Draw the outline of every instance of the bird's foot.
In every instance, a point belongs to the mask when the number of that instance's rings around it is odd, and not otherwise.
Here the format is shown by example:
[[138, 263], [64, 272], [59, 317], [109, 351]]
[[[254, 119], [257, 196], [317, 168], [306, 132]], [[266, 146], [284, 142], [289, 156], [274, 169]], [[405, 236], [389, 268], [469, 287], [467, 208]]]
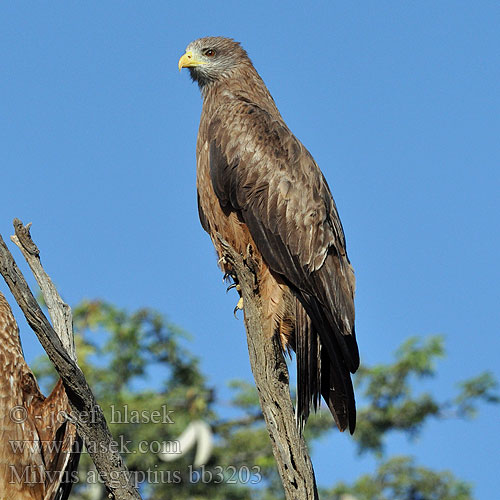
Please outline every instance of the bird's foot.
[[243, 310], [243, 297], [240, 297], [240, 298], [233, 312], [236, 319], [237, 317], [236, 315], [238, 310]]
[[231, 289], [235, 288], [240, 295], [241, 297], [241, 288], [238, 282], [234, 282], [226, 289], [226, 293], [228, 293]]
[[243, 308], [243, 299], [241, 296], [242, 295], [241, 291], [241, 287], [238, 280], [237, 276], [235, 274], [226, 272], [223, 277], [223, 281], [230, 280], [230, 278], [233, 282], [227, 287], [226, 292], [227, 293], [232, 289], [236, 289], [236, 290], [240, 296], [240, 297], [238, 302], [233, 312], [236, 318], [236, 314], [238, 310], [242, 310]]

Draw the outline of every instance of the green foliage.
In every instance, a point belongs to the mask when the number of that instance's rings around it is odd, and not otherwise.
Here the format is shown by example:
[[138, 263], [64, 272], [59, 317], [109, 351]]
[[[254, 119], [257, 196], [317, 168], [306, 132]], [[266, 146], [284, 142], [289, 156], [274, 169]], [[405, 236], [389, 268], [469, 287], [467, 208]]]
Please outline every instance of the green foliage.
[[[230, 403], [234, 417], [222, 420], [217, 410], [217, 392], [207, 384], [199, 369], [198, 360], [185, 348], [189, 336], [150, 308], [129, 313], [103, 301], [85, 301], [74, 309], [75, 338], [79, 362], [106, 416], [115, 440], [126, 444], [123, 453], [130, 471], [139, 475], [149, 471], [149, 484], [144, 483], [141, 490], [146, 499], [194, 499], [275, 500], [283, 497], [282, 490], [254, 385], [240, 381], [228, 382], [235, 393]], [[323, 492], [322, 499], [386, 500], [463, 500], [471, 498], [471, 488], [448, 472], [436, 472], [416, 465], [411, 457], [384, 457], [384, 440], [390, 432], [402, 432], [411, 438], [420, 431], [429, 418], [470, 417], [476, 413], [479, 402], [499, 403], [498, 385], [489, 372], [459, 383], [460, 393], [450, 400], [439, 401], [429, 392], [414, 392], [421, 380], [435, 376], [437, 360], [445, 355], [443, 337], [436, 336], [425, 339], [411, 337], [398, 349], [393, 363], [362, 366], [357, 374], [358, 422], [354, 437], [360, 453], [375, 453], [379, 465], [374, 474], [361, 476], [353, 485], [339, 484]], [[214, 434], [215, 444], [211, 457], [204, 467], [206, 481], [192, 481], [194, 451], [187, 452], [175, 461], [166, 463], [160, 460], [154, 447], [144, 450], [141, 444], [173, 443], [193, 420], [203, 420], [209, 424]], [[105, 498], [103, 489], [85, 483], [94, 468], [85, 454], [80, 467], [81, 482], [73, 489], [72, 499]], [[334, 431], [329, 411], [323, 411], [310, 417], [304, 435], [312, 447], [315, 439]], [[54, 374], [49, 363], [44, 359], [36, 364], [37, 378], [54, 382]], [[144, 418], [162, 410], [170, 410], [171, 422], [151, 422]], [[250, 480], [238, 476], [238, 471], [251, 470]], [[141, 415], [135, 421], [130, 415]]]
[[[246, 468], [252, 472], [251, 481], [260, 484], [271, 484], [276, 475], [269, 439], [263, 425], [255, 392], [250, 385], [235, 384], [235, 400], [231, 404], [241, 412], [242, 417], [229, 421], [220, 420], [214, 409], [214, 390], [206, 385], [205, 378], [199, 370], [198, 360], [184, 347], [189, 336], [157, 313], [148, 309], [143, 309], [130, 313], [103, 301], [86, 301], [74, 308], [74, 324], [78, 361], [105, 414], [114, 438], [119, 444], [129, 469], [141, 481], [144, 473], [149, 473], [149, 485], [146, 480], [141, 489], [146, 498], [206, 499], [222, 499], [249, 500], [255, 496], [244, 474]], [[214, 429], [217, 439], [210, 460], [204, 467], [205, 478], [212, 476], [212, 480], [196, 482], [196, 469], [190, 468], [194, 457], [194, 449], [173, 462], [162, 462], [156, 454], [161, 443], [174, 443], [191, 421], [204, 420]], [[74, 487], [72, 498], [81, 499], [96, 498], [96, 490], [103, 500], [105, 497], [103, 488], [84, 483], [90, 478], [94, 481], [93, 466], [88, 456], [83, 454], [80, 466], [80, 483]], [[55, 375], [49, 362], [44, 357], [35, 364], [36, 376], [44, 386], [54, 382]], [[157, 423], [145, 420], [164, 409], [170, 412], [171, 422]], [[243, 469], [243, 482], [239, 481], [238, 472]]]
[[423, 467], [416, 466], [411, 457], [399, 456], [390, 459], [380, 465], [374, 475], [363, 475], [351, 486], [340, 484], [330, 491], [325, 491], [321, 498], [325, 500], [346, 500], [353, 497], [359, 500], [471, 500], [471, 489], [468, 484], [456, 479], [449, 471], [432, 471]]
[[498, 384], [491, 372], [485, 372], [471, 379], [459, 383], [462, 392], [453, 400], [457, 408], [457, 412], [462, 415], [470, 417], [474, 417], [477, 412], [477, 406], [474, 404], [476, 400], [482, 400], [488, 403], [500, 403], [500, 398], [497, 391], [498, 389]]
[[450, 401], [437, 401], [435, 396], [427, 392], [419, 393], [415, 391], [416, 382], [432, 377], [436, 374], [436, 360], [445, 356], [443, 336], [433, 336], [426, 339], [411, 336], [396, 352], [396, 361], [391, 364], [380, 364], [372, 366], [361, 366], [356, 377], [358, 398], [367, 403], [358, 410], [357, 428], [354, 436], [360, 453], [375, 452], [378, 456], [382, 456], [384, 439], [389, 432], [402, 431], [410, 437], [415, 437], [429, 417], [442, 418], [455, 416], [463, 418], [473, 417], [480, 401], [496, 403], [500, 400], [495, 392], [497, 385], [492, 375], [487, 372], [469, 380], [460, 383], [461, 392]]

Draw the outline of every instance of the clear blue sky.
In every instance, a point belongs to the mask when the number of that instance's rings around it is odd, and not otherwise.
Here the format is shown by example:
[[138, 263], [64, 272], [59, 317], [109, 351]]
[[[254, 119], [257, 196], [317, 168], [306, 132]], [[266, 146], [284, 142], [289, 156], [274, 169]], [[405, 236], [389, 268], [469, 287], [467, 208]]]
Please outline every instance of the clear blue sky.
[[[195, 189], [195, 144], [201, 101], [197, 88], [176, 65], [189, 41], [204, 35], [226, 35], [242, 41], [291, 129], [311, 151], [330, 183], [346, 231], [349, 253], [357, 274], [357, 332], [364, 362], [390, 361], [393, 350], [409, 335], [445, 333], [449, 352], [433, 388], [442, 398], [453, 393], [455, 382], [489, 368], [499, 376], [499, 266], [500, 106], [499, 91], [500, 3], [491, 1], [286, 2], [192, 2], [2, 2], [0, 6], [0, 156], [1, 168], [0, 233], [7, 239], [14, 216], [33, 223], [33, 234], [43, 252], [42, 260], [70, 305], [84, 298], [102, 297], [129, 309], [145, 305], [157, 308], [194, 335], [193, 350], [201, 357], [203, 370], [227, 400], [226, 379], [251, 378], [243, 322], [232, 318], [235, 294], [226, 296], [210, 241], [198, 223]], [[500, 421], [498, 408], [483, 407], [474, 424], [457, 421], [430, 424], [413, 444], [394, 436], [389, 442], [389, 453], [414, 453], [421, 465], [450, 470], [474, 484], [478, 500], [495, 499], [499, 490]], [[335, 434], [315, 445], [314, 462], [320, 484], [327, 485], [338, 479], [350, 480], [374, 467], [371, 459], [358, 460], [347, 436]], [[39, 352], [33, 335], [23, 335], [29, 359]]]

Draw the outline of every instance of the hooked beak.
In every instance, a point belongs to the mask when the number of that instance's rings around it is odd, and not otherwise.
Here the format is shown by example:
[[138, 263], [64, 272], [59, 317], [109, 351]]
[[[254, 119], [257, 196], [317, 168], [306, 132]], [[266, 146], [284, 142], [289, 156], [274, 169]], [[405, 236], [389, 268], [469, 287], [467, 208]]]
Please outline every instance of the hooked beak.
[[187, 68], [199, 66], [205, 64], [206, 64], [206, 62], [198, 60], [194, 55], [192, 51], [186, 51], [186, 53], [179, 59], [178, 66], [180, 72], [182, 68]]

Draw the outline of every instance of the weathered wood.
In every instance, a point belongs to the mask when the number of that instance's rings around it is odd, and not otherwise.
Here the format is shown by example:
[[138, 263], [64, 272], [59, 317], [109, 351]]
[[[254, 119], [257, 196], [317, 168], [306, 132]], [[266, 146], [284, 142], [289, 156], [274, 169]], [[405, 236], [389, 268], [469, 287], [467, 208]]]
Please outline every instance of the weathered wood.
[[[34, 331], [62, 380], [71, 406], [71, 420], [76, 426], [79, 434], [84, 440], [86, 448], [109, 492], [117, 500], [129, 500], [141, 498], [137, 490], [129, 481], [130, 477], [127, 468], [117, 450], [117, 442], [113, 440], [103, 413], [94, 396], [81, 370], [76, 363], [74, 352], [70, 354], [73, 341], [69, 342], [70, 352], [67, 351], [60, 338], [42, 311], [14, 260], [3, 239], [0, 234], [0, 271], [26, 318], [28, 323]], [[53, 285], [41, 266], [39, 258], [39, 251], [29, 235], [29, 226], [24, 227], [19, 219], [15, 219], [14, 224], [16, 231], [15, 243], [21, 246], [24, 255], [29, 257], [30, 265], [36, 268], [35, 276], [45, 282], [41, 290], [51, 296], [48, 301], [54, 312], [57, 308], [58, 324], [61, 332], [69, 327], [68, 320], [71, 321], [71, 314], [60, 303], [62, 302]]]
[[40, 253], [30, 234], [31, 222], [24, 226], [20, 220], [16, 218], [13, 222], [15, 231], [15, 235], [11, 236], [11, 240], [18, 246], [26, 260], [40, 288], [51, 319], [54, 330], [60, 339], [64, 347], [72, 359], [76, 362], [77, 356], [75, 348], [74, 339], [71, 308], [62, 299], [52, 281], [41, 264], [40, 257]]
[[225, 251], [225, 258], [232, 266], [240, 286], [243, 299], [246, 331], [251, 366], [259, 396], [260, 403], [272, 444], [273, 452], [275, 457], [287, 500], [309, 500], [318, 499], [315, 477], [313, 468], [303, 436], [299, 433], [290, 396], [288, 371], [279, 340], [276, 335], [272, 338], [268, 338], [262, 328], [262, 306], [256, 282], [256, 275], [251, 255], [243, 256], [239, 254], [219, 235], [217, 236]]

